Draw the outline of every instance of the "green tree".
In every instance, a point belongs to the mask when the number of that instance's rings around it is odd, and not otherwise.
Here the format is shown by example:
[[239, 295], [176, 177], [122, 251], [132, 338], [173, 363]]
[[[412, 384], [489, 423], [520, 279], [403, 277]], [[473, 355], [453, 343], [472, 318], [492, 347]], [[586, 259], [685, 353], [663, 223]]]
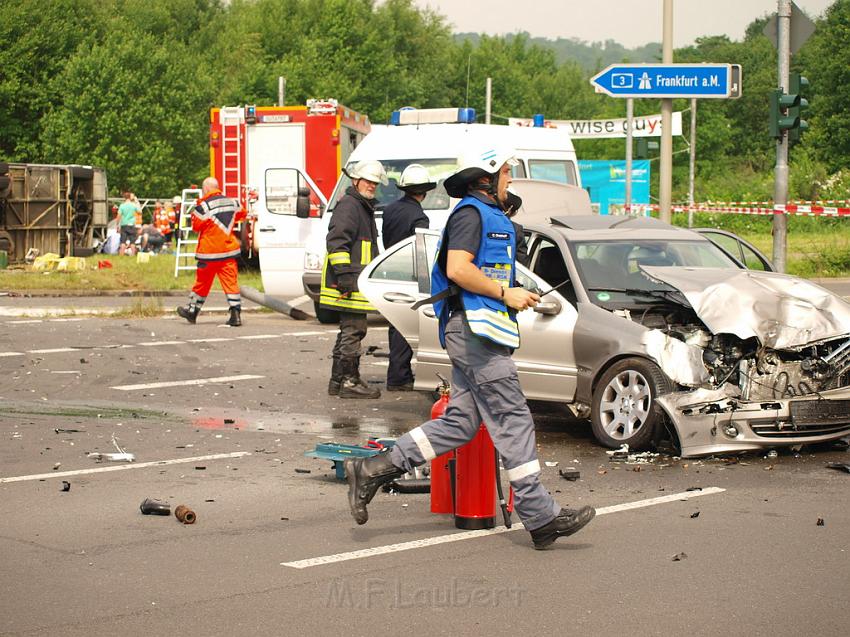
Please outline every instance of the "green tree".
[[206, 174], [204, 150], [207, 140], [207, 98], [209, 88], [202, 79], [192, 74], [196, 67], [186, 47], [178, 43], [163, 47], [153, 35], [133, 31], [128, 24], [107, 34], [102, 43], [89, 47], [81, 47], [52, 85], [54, 91], [63, 97], [45, 118], [42, 143], [56, 162], [85, 162], [105, 167], [113, 188], [130, 188], [142, 193], [166, 194], [180, 188]]

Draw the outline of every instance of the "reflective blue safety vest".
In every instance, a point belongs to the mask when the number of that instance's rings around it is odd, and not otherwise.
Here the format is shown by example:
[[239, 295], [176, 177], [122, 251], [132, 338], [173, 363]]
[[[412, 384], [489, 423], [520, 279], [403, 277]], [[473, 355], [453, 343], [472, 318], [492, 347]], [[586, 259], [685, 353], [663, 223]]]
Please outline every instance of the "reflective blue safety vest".
[[[497, 206], [484, 203], [475, 197], [467, 196], [458, 203], [452, 213], [465, 206], [472, 206], [478, 210], [481, 218], [482, 232], [479, 248], [473, 262], [487, 277], [497, 281], [505, 288], [513, 286], [515, 281], [515, 253], [516, 239], [513, 224]], [[501, 300], [461, 290], [460, 297], [469, 326], [475, 334], [511, 348], [518, 348], [520, 342], [518, 325], [514, 315]], [[431, 292], [434, 296], [447, 289], [450, 283], [437, 258], [431, 273]], [[445, 349], [445, 327], [449, 317], [449, 305], [446, 298], [434, 302], [434, 310], [439, 320], [439, 335], [441, 344]]]

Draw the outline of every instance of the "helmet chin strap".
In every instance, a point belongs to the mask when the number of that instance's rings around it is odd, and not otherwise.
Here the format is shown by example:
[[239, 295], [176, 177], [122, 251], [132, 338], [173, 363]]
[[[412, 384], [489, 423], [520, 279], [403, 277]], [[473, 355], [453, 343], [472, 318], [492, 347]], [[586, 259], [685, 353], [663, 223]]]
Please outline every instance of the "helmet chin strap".
[[501, 208], [501, 203], [498, 197], [498, 191], [499, 173], [497, 172], [489, 175], [488, 184], [485, 192], [493, 198]]

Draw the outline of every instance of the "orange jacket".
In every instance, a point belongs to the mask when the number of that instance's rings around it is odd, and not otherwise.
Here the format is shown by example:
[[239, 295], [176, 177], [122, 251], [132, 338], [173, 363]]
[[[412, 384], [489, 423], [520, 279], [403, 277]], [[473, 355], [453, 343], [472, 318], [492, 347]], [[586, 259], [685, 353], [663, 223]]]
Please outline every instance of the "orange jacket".
[[198, 200], [192, 211], [192, 229], [199, 234], [197, 247], [195, 253], [197, 260], [219, 260], [233, 258], [239, 255], [241, 251], [240, 240], [233, 233], [235, 225], [246, 218], [247, 214], [238, 202], [222, 195], [221, 191], [217, 190]]
[[153, 215], [153, 222], [155, 227], [165, 236], [171, 233], [171, 224], [173, 220], [173, 213], [170, 213], [164, 209], [156, 210]]

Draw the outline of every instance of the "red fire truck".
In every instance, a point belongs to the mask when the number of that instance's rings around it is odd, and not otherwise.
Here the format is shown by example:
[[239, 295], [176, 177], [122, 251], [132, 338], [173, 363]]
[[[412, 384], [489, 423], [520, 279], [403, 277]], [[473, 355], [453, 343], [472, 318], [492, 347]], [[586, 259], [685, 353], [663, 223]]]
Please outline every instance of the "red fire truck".
[[259, 253], [265, 293], [288, 298], [303, 294], [301, 279], [304, 268], [305, 246], [311, 232], [324, 230], [319, 220], [340, 174], [351, 153], [371, 128], [368, 117], [329, 100], [308, 100], [306, 106], [245, 106], [213, 108], [210, 115], [210, 152], [211, 174], [218, 179], [225, 194], [238, 200], [255, 214], [243, 232], [243, 249]]

